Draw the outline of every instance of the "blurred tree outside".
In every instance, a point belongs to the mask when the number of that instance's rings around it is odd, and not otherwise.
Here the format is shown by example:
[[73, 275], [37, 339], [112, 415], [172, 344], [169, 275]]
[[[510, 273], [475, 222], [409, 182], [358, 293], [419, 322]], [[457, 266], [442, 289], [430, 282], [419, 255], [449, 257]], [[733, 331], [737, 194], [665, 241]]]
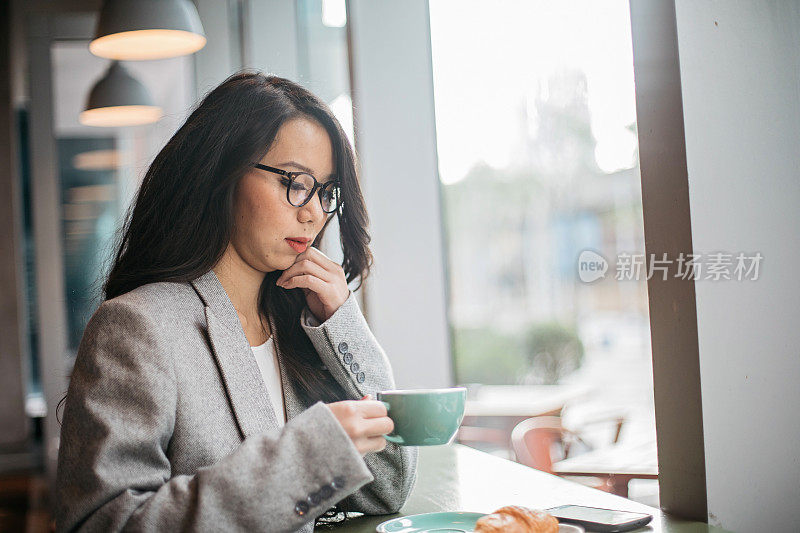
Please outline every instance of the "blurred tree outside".
[[523, 379], [524, 383], [543, 384], [548, 385], [557, 384], [562, 378], [578, 369], [583, 362], [584, 352], [584, 346], [575, 330], [557, 322], [551, 322], [533, 325], [526, 335], [526, 354], [529, 372]]
[[574, 329], [556, 322], [532, 324], [523, 334], [504, 332], [493, 327], [467, 328], [454, 332], [455, 352], [459, 355], [456, 361], [457, 383], [506, 384], [557, 384], [561, 378], [578, 369], [583, 361], [584, 350], [583, 345]]
[[526, 362], [522, 340], [516, 335], [504, 333], [490, 327], [465, 328], [454, 331], [454, 350], [457, 355], [455, 363], [456, 371], [456, 382], [461, 383], [504, 384], [514, 383], [517, 376], [525, 372]]

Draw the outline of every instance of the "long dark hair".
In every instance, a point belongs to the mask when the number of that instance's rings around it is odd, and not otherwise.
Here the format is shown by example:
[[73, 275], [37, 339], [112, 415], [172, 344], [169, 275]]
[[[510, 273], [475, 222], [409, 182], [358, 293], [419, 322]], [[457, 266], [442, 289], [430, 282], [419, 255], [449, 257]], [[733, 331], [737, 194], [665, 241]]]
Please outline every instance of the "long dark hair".
[[[221, 258], [232, 236], [234, 190], [239, 179], [268, 152], [281, 125], [291, 119], [302, 117], [314, 120], [326, 129], [333, 147], [335, 173], [341, 182], [342, 204], [337, 212], [344, 260], [342, 265], [349, 283], [359, 277], [359, 287], [369, 273], [373, 258], [369, 250], [368, 218], [359, 184], [356, 155], [339, 122], [324, 102], [305, 88], [287, 79], [245, 69], [232, 75], [208, 94], [155, 158], [148, 170], [118, 236], [115, 256], [103, 289], [107, 300], [148, 283], [162, 281], [190, 281], [209, 271]], [[274, 284], [282, 270], [267, 273], [261, 287], [258, 300], [259, 312], [273, 320], [276, 347], [284, 357], [288, 376], [308, 405], [321, 401], [327, 403], [347, 399], [343, 389], [325, 368], [298, 319], [306, 301], [302, 289], [281, 290]], [[332, 217], [330, 217], [312, 245], [318, 246]]]

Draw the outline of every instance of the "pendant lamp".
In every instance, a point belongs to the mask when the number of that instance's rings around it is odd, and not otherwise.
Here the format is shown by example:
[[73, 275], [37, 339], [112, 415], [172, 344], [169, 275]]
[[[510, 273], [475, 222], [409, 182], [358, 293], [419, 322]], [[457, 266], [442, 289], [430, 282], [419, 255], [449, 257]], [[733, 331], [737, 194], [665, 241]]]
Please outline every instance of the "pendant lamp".
[[90, 93], [85, 109], [79, 116], [79, 123], [90, 126], [109, 127], [130, 126], [146, 124], [158, 121], [163, 115], [163, 110], [154, 104], [148, 91], [144, 85], [132, 76], [126, 68], [117, 61], [113, 61], [104, 76], [95, 84]]
[[196, 7], [188, 0], [105, 0], [99, 16], [94, 38], [89, 45], [90, 53], [100, 57], [121, 60], [148, 60], [174, 57], [193, 53], [205, 46], [206, 38]]

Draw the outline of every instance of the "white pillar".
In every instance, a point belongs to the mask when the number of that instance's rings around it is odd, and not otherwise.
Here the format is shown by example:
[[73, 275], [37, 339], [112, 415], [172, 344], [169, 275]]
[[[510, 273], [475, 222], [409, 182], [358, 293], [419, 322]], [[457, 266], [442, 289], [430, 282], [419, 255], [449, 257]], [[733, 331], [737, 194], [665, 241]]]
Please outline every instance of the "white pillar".
[[375, 258], [373, 272], [366, 282], [366, 310], [371, 327], [391, 360], [398, 388], [449, 386], [453, 384], [446, 299], [445, 256], [435, 131], [434, 101], [428, 1], [424, 0], [397, 2], [369, 0], [351, 0], [349, 4], [356, 145], [361, 158], [363, 187], [371, 220], [372, 248]]

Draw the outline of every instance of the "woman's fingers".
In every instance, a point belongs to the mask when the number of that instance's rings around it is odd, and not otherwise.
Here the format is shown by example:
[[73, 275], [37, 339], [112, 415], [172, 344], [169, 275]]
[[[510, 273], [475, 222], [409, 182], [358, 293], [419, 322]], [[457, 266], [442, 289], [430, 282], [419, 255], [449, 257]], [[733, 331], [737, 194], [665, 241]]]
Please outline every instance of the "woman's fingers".
[[386, 435], [392, 432], [394, 428], [394, 423], [390, 418], [386, 417], [365, 419], [364, 430], [364, 435], [368, 437], [373, 437]]
[[317, 264], [336, 278], [346, 279], [346, 277], [342, 266], [329, 258], [322, 252], [318, 249], [314, 247], [309, 247], [307, 250], [298, 255], [295, 262], [299, 262], [305, 260], [313, 262]]
[[320, 322], [326, 322], [341, 306], [347, 299], [350, 293], [345, 275], [342, 267], [333, 262], [317, 249], [312, 247], [297, 256], [295, 263], [285, 270], [276, 281], [277, 285], [287, 290], [299, 288], [303, 290], [309, 309]]
[[383, 417], [387, 416], [387, 410], [385, 406], [382, 402], [374, 400], [359, 400], [357, 404], [359, 411], [364, 418], [370, 418]]
[[370, 451], [380, 451], [387, 445], [384, 436], [394, 431], [394, 422], [388, 417], [385, 405], [379, 401], [362, 399], [360, 400], [346, 400], [328, 404], [329, 408], [345, 430], [359, 451], [363, 454]]
[[306, 258], [318, 264], [323, 268], [333, 274], [335, 274], [342, 270], [342, 266], [332, 260], [319, 249], [309, 246], [299, 257], [305, 255], [304, 259]]
[[282, 286], [291, 281], [293, 277], [301, 275], [310, 275], [325, 281], [329, 281], [332, 277], [331, 273], [326, 270], [317, 263], [309, 259], [305, 259], [295, 263], [283, 272], [276, 281], [276, 284]]
[[364, 437], [370, 438], [385, 435], [391, 433], [394, 429], [394, 423], [387, 415], [386, 407], [380, 401], [359, 400], [356, 404], [356, 409], [361, 420], [358, 425], [359, 429], [358, 433]]
[[312, 274], [299, 274], [290, 278], [286, 281], [280, 284], [281, 287], [285, 289], [300, 288], [308, 289], [318, 294], [322, 294], [325, 288], [328, 283], [324, 280]]

